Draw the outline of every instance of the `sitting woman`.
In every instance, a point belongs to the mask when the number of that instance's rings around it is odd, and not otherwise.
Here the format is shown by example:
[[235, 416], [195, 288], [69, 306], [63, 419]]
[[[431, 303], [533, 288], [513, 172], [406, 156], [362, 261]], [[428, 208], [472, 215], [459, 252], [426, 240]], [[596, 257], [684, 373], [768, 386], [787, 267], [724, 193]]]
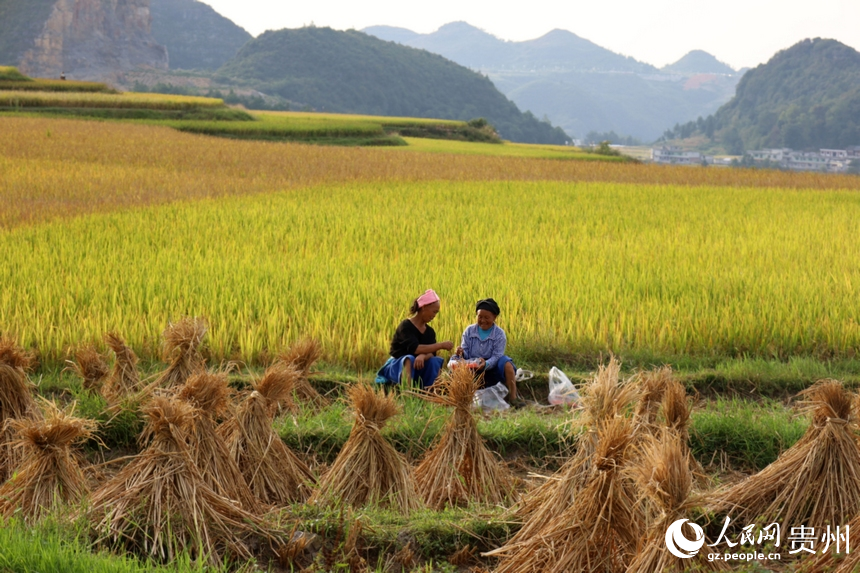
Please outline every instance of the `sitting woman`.
[[461, 345], [456, 349], [457, 356], [467, 360], [475, 360], [476, 374], [483, 374], [484, 387], [489, 387], [499, 383], [505, 383], [508, 389], [511, 404], [516, 408], [524, 407], [525, 402], [518, 397], [516, 382], [516, 368], [510, 357], [505, 355], [506, 341], [506, 334], [495, 322], [501, 311], [495, 300], [490, 298], [477, 301], [476, 310], [476, 323], [469, 326], [465, 329], [462, 335]]
[[453, 342], [447, 341], [437, 343], [435, 331], [429, 324], [440, 310], [440, 299], [432, 289], [428, 289], [425, 293], [413, 301], [411, 309], [412, 316], [399, 324], [394, 334], [390, 347], [390, 357], [377, 374], [376, 382], [380, 383], [397, 384], [403, 379], [408, 383], [418, 380], [423, 388], [427, 388], [434, 383], [444, 363], [443, 358], [435, 356], [439, 350], [453, 350]]

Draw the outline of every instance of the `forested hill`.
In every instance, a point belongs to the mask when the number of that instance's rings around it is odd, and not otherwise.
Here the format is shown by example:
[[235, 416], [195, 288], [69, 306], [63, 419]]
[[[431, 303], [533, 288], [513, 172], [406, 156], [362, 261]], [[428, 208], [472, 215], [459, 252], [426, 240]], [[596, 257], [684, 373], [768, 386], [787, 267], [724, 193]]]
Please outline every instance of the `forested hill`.
[[202, 2], [195, 0], [150, 0], [150, 11], [152, 19], [151, 30], [153, 37], [168, 49], [170, 69], [186, 69], [215, 70], [235, 55], [242, 46], [253, 37], [249, 33]]
[[[785, 147], [795, 149], [841, 148], [860, 144], [860, 53], [836, 40], [820, 39], [808, 39], [776, 54], [771, 60], [747, 72], [738, 84], [735, 96], [703, 124], [711, 126], [709, 135], [721, 142], [730, 153], [739, 153], [745, 150]], [[696, 132], [695, 123], [676, 127], [665, 134], [668, 139], [688, 137]]]
[[735, 97], [716, 113], [717, 127], [737, 128], [746, 149], [769, 147], [787, 147], [795, 149], [860, 145], [860, 52], [835, 40], [816, 39], [803, 41], [776, 54], [770, 61], [751, 70], [740, 80]]
[[503, 138], [518, 142], [563, 143], [569, 138], [562, 130], [521, 111], [497, 89], [489, 79], [438, 55], [379, 39], [357, 31], [336, 31], [329, 28], [307, 27], [266, 32], [244, 45], [236, 56], [219, 69], [218, 74], [242, 81], [259, 90], [309, 105], [319, 111], [467, 120], [483, 116], [492, 123]]

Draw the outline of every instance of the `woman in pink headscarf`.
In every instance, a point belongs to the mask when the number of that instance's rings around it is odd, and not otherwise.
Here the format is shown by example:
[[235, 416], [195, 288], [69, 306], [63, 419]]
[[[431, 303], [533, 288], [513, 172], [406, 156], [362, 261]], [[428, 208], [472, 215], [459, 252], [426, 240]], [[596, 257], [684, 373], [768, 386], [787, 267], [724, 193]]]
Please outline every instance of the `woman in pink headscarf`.
[[398, 384], [403, 377], [408, 382], [418, 380], [423, 388], [431, 386], [435, 381], [444, 363], [443, 358], [435, 356], [439, 350], [453, 350], [453, 341], [436, 342], [436, 333], [429, 324], [440, 311], [440, 298], [431, 288], [414, 300], [410, 309], [412, 316], [399, 324], [394, 334], [390, 347], [390, 358], [377, 374], [377, 383]]

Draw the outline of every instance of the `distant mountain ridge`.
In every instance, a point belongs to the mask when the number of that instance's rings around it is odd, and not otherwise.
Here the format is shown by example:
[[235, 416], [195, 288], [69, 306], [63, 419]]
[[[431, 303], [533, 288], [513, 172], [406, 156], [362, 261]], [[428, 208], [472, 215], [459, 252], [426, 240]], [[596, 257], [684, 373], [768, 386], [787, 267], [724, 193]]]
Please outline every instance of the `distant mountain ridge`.
[[601, 71], [649, 73], [658, 71], [655, 67], [615, 53], [565, 30], [555, 29], [536, 39], [518, 42], [505, 41], [465, 22], [451, 22], [428, 34], [419, 34], [406, 29], [383, 26], [374, 26], [366, 28], [361, 31], [388, 41], [392, 41], [433, 52], [473, 69], [484, 71], [515, 70], [538, 70], [550, 68], [562, 71]]
[[735, 74], [735, 70], [712, 55], [702, 50], [692, 50], [680, 59], [672, 64], [665, 66], [660, 69], [665, 72], [684, 74]]
[[610, 51], [569, 31], [553, 30], [539, 38], [521, 42], [505, 41], [464, 22], [452, 22], [429, 34], [419, 34], [403, 28], [376, 26], [365, 28], [363, 32], [391, 41], [437, 53], [470, 68], [486, 74], [500, 90], [520, 107], [561, 126], [568, 133], [581, 138], [590, 132], [614, 132], [648, 141], [658, 138], [667, 126], [713, 113], [732, 97], [739, 75], [712, 56], [702, 51], [689, 54], [671, 66], [672, 71], [662, 71], [651, 65]]
[[465, 120], [484, 117], [496, 127], [503, 138], [521, 142], [562, 144], [570, 138], [563, 131], [522, 112], [485, 77], [438, 55], [390, 42], [356, 31], [336, 31], [329, 28], [307, 27], [266, 32], [244, 45], [236, 56], [218, 70], [219, 75], [236, 79], [260, 91], [311, 106], [320, 111]]

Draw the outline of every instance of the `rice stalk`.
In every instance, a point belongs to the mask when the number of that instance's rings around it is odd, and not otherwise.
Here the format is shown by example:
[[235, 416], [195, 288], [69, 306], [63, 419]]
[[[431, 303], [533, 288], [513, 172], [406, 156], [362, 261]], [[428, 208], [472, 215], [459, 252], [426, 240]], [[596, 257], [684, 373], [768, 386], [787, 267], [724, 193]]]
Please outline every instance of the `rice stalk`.
[[206, 365], [199, 348], [208, 329], [206, 321], [200, 318], [185, 317], [175, 323], [170, 323], [164, 332], [163, 359], [170, 364], [157, 380], [159, 386], [170, 388], [180, 385], [194, 373], [205, 371]]
[[129, 395], [140, 391], [142, 387], [140, 376], [137, 369], [138, 358], [132, 349], [127, 345], [125, 341], [118, 333], [110, 332], [105, 335], [105, 340], [107, 344], [115, 354], [115, 361], [110, 376], [101, 391], [110, 404], [117, 404]]
[[303, 502], [309, 497], [315, 478], [308, 466], [287, 446], [273, 429], [272, 422], [278, 405], [290, 400], [294, 383], [298, 375], [296, 370], [283, 364], [277, 364], [268, 370], [260, 382], [256, 383], [255, 388], [238, 406], [234, 416], [219, 428], [219, 433], [224, 439], [230, 455], [240, 470], [253, 495], [265, 504], [284, 506], [297, 502]]
[[310, 383], [311, 368], [322, 355], [322, 345], [317, 339], [305, 338], [294, 343], [281, 357], [282, 361], [298, 370], [299, 374], [294, 386], [295, 395], [301, 401], [319, 409], [329, 405], [329, 400], [320, 394]]
[[110, 369], [104, 358], [96, 349], [92, 344], [81, 348], [76, 352], [74, 361], [68, 361], [70, 369], [82, 379], [82, 387], [87, 390], [100, 391], [105, 381], [110, 373]]
[[453, 507], [467, 505], [472, 501], [490, 504], [498, 504], [510, 499], [513, 495], [512, 476], [505, 465], [500, 463], [487, 448], [477, 429], [477, 424], [471, 410], [475, 392], [480, 388], [480, 380], [475, 378], [470, 370], [462, 368], [442, 376], [433, 386], [433, 392], [421, 395], [430, 402], [453, 407], [453, 411], [444, 430], [436, 444], [426, 455], [415, 470], [415, 480], [420, 494], [429, 507], [440, 510], [447, 506]]
[[[677, 572], [684, 571], [725, 571], [731, 568], [722, 561], [708, 561], [706, 552], [702, 551], [690, 558], [678, 558], [668, 551], [666, 545], [667, 531], [671, 524], [680, 519], [690, 519], [698, 502], [693, 493], [694, 477], [689, 464], [687, 445], [679, 433], [666, 427], [659, 433], [659, 437], [649, 436], [643, 438], [644, 443], [639, 446], [635, 461], [626, 470], [629, 477], [637, 487], [649, 517], [644, 542], [628, 567], [627, 573]], [[686, 539], [696, 539], [696, 533], [685, 523], [683, 527]]]
[[82, 457], [71, 450], [73, 444], [91, 437], [96, 426], [95, 421], [74, 417], [74, 403], [65, 410], [61, 410], [52, 402], [45, 400], [45, 416], [37, 419], [22, 418], [9, 420], [8, 425], [17, 437], [12, 443], [22, 460], [13, 477], [0, 486], [0, 515], [6, 518], [19, 514], [28, 522], [32, 522], [53, 511], [59, 506], [78, 503], [89, 490], [85, 476], [81, 468]]
[[310, 499], [312, 503], [342, 503], [357, 507], [368, 505], [379, 505], [393, 508], [405, 514], [422, 507], [410, 466], [404, 458], [381, 434], [381, 430], [387, 420], [398, 413], [399, 409], [393, 396], [386, 396], [364, 382], [350, 386], [347, 390], [347, 397], [354, 411], [354, 424], [349, 437], [331, 467], [320, 481], [319, 487]]
[[195, 559], [216, 566], [228, 558], [249, 559], [252, 555], [247, 540], [252, 535], [267, 536], [256, 517], [240, 508], [238, 504], [216, 493], [205, 482], [193, 459], [188, 443], [197, 421], [195, 408], [179, 399], [156, 395], [143, 409], [148, 419], [144, 435], [151, 443], [115, 476], [93, 493], [88, 514], [99, 544], [118, 546], [159, 561], [173, 561], [186, 551]]
[[223, 439], [216, 431], [217, 419], [227, 411], [230, 394], [226, 373], [204, 373], [192, 375], [178, 391], [177, 397], [192, 406], [195, 410], [196, 423], [190, 434], [192, 455], [204, 482], [214, 491], [224, 497], [237, 502], [244, 510], [257, 514], [261, 509]]
[[580, 420], [584, 430], [576, 439], [574, 453], [557, 472], [543, 484], [525, 496], [516, 510], [516, 516], [524, 522], [523, 526], [513, 538], [512, 542], [518, 542], [531, 536], [547, 522], [557, 517], [574, 502], [577, 495], [584, 486], [590, 474], [592, 460], [598, 445], [600, 432], [604, 425], [612, 423], [618, 418], [626, 415], [639, 396], [639, 389], [636, 383], [620, 380], [620, 362], [613, 357], [606, 366], [600, 365], [597, 372], [583, 388], [582, 397], [583, 407]]
[[495, 571], [499, 573], [553, 573], [580, 572], [623, 573], [631, 562], [644, 530], [644, 515], [633, 485], [623, 472], [628, 460], [630, 447], [634, 442], [634, 423], [629, 418], [615, 417], [604, 422], [600, 429], [597, 444], [583, 488], [570, 505], [564, 507], [559, 514], [546, 521], [534, 535], [511, 542], [487, 555], [502, 556], [501, 561]]
[[638, 384], [640, 389], [640, 394], [636, 409], [635, 416], [637, 420], [646, 425], [652, 427], [656, 425], [659, 410], [667, 384], [674, 379], [673, 373], [671, 367], [664, 366], [658, 369], [647, 371], [642, 373], [638, 380]]
[[716, 492], [716, 501], [710, 508], [717, 513], [728, 513], [736, 522], [759, 518], [769, 522], [789, 523], [793, 526], [808, 525], [816, 528], [826, 523], [835, 524], [846, 523], [860, 513], [860, 449], [857, 442], [857, 418], [853, 410], [853, 398], [837, 380], [823, 380], [801, 393], [803, 410], [811, 414], [811, 424], [802, 438], [765, 469], [735, 485]]
[[0, 483], [7, 481], [21, 461], [21, 450], [14, 447], [15, 432], [9, 422], [13, 420], [39, 420], [41, 414], [32, 396], [32, 387], [27, 377], [27, 370], [33, 365], [34, 357], [22, 349], [10, 338], [0, 336]]

